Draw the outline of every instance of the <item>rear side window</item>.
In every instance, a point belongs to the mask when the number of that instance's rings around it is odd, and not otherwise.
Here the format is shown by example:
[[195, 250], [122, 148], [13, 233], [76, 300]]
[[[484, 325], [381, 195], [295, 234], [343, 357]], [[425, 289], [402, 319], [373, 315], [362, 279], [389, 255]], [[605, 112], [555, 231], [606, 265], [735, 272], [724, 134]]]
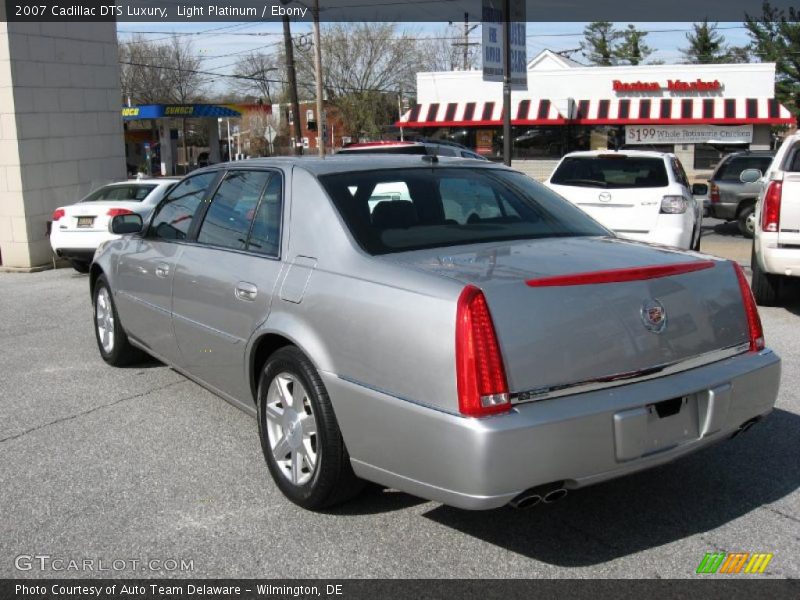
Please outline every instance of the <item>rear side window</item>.
[[666, 187], [669, 183], [663, 159], [654, 157], [636, 157], [620, 154], [605, 156], [582, 156], [566, 157], [558, 166], [551, 179], [552, 184], [581, 187], [593, 187], [609, 189]]
[[227, 174], [215, 193], [198, 233], [197, 242], [227, 248], [245, 250], [251, 224], [254, 218], [259, 201], [272, 173], [265, 171], [232, 171]]
[[250, 235], [247, 243], [246, 250], [271, 256], [279, 256], [280, 229], [282, 209], [282, 179], [276, 172], [270, 179], [262, 198], [254, 219]]
[[731, 158], [723, 163], [714, 177], [715, 180], [722, 181], [740, 181], [740, 176], [743, 171], [747, 169], [757, 169], [764, 173], [767, 171], [772, 161], [772, 157], [768, 156], [741, 156]]
[[217, 176], [217, 172], [210, 172], [187, 178], [178, 183], [160, 203], [155, 213], [149, 229], [149, 236], [155, 238], [166, 240], [182, 240], [186, 238], [194, 215], [201, 203], [208, 188]]
[[[436, 167], [432, 168], [393, 169], [325, 175], [318, 177], [357, 243], [370, 254], [384, 254], [418, 249], [509, 240], [585, 236], [607, 236], [611, 233], [560, 196], [522, 174], [501, 169]], [[384, 199], [373, 204], [376, 189]], [[390, 189], [394, 191], [391, 196], [385, 192]]]
[[107, 186], [96, 191], [84, 198], [81, 202], [104, 201], [141, 201], [145, 199], [156, 186], [150, 185], [139, 184], [137, 185], [121, 185]]

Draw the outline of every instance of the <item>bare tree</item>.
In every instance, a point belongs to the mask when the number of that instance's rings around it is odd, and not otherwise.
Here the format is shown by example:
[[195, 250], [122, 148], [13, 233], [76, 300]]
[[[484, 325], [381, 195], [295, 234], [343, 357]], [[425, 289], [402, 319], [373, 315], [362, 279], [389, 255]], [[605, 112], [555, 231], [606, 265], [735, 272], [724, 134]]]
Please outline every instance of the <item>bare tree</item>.
[[[407, 31], [398, 32], [395, 23], [333, 23], [323, 29], [321, 42], [322, 48], [323, 86], [326, 99], [339, 109], [351, 135], [376, 135], [397, 117], [397, 94], [401, 89], [408, 90], [414, 89], [416, 72], [422, 69], [420, 46], [415, 36]], [[313, 48], [297, 48], [298, 85], [303, 96], [310, 98], [315, 96], [314, 87]]]
[[421, 65], [425, 71], [452, 71], [464, 68], [465, 49], [466, 49], [467, 69], [473, 69], [477, 67], [480, 58], [479, 43], [471, 43], [466, 40], [461, 26], [450, 24], [437, 32], [428, 40], [421, 41], [419, 47]]
[[170, 43], [164, 44], [152, 42], [140, 35], [118, 45], [121, 70], [121, 86], [126, 101], [129, 97], [131, 102], [144, 104], [165, 102], [186, 103], [197, 100], [203, 94], [206, 81], [203, 75], [198, 72], [201, 60], [194, 51], [190, 41], [183, 41], [175, 37]]
[[238, 61], [235, 67], [234, 74], [241, 77], [251, 79], [236, 79], [234, 84], [238, 92], [244, 95], [254, 95], [262, 99], [268, 104], [273, 104], [273, 96], [277, 97], [281, 96], [281, 84], [277, 82], [281, 77], [282, 73], [277, 55], [254, 51], [247, 54]]

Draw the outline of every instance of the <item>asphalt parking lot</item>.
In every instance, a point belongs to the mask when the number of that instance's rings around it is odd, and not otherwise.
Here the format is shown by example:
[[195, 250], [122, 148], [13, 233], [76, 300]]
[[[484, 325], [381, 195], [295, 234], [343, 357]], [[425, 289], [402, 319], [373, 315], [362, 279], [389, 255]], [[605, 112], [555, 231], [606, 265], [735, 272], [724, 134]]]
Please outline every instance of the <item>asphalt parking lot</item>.
[[[761, 309], [768, 343], [783, 358], [782, 390], [774, 413], [745, 435], [655, 470], [575, 492], [559, 503], [523, 511], [465, 512], [374, 486], [350, 505], [322, 514], [308, 513], [287, 502], [272, 483], [261, 454], [255, 421], [207, 391], [157, 362], [119, 370], [103, 364], [95, 346], [86, 276], [64, 269], [34, 274], [0, 274], [0, 577], [85, 576], [92, 573], [15, 568], [16, 556], [41, 555], [64, 559], [192, 561], [192, 572], [124, 570], [101, 573], [105, 576], [294, 577], [665, 577], [691, 578], [706, 551], [774, 552], [766, 576], [800, 578], [800, 378], [800, 292], [785, 307]], [[704, 230], [703, 249], [749, 263], [749, 243], [734, 233], [736, 228], [710, 220]]]

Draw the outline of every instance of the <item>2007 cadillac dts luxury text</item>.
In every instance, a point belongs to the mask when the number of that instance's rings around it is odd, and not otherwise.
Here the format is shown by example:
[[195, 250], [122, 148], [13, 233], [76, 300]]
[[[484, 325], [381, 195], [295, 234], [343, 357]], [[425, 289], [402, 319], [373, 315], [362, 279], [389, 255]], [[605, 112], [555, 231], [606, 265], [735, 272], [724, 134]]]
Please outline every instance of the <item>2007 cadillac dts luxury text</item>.
[[107, 362], [118, 366], [151, 354], [255, 416], [267, 465], [278, 487], [294, 502], [311, 510], [351, 499], [368, 480], [458, 507], [480, 509], [553, 501], [573, 489], [662, 464], [742, 431], [771, 411], [778, 392], [781, 360], [765, 346], [760, 319], [744, 274], [736, 262], [620, 239], [554, 192], [515, 171], [486, 162], [423, 156], [345, 156], [325, 159], [274, 159], [225, 164], [194, 172], [171, 190], [144, 225], [139, 215], [118, 215], [108, 226], [123, 237], [103, 243], [93, 260], [90, 282], [99, 351]]

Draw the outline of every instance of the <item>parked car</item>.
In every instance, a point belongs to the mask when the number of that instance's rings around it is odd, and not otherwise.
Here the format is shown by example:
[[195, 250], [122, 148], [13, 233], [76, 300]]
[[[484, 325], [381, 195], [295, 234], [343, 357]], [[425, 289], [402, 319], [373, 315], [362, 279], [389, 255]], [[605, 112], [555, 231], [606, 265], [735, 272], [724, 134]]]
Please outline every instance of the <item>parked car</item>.
[[641, 241], [653, 242], [686, 249], [700, 250], [702, 206], [696, 202], [682, 165], [674, 155], [652, 151], [625, 150], [621, 151], [595, 151], [573, 152], [563, 157], [546, 183], [548, 187], [561, 195], [620, 236]]
[[166, 196], [147, 223], [137, 214], [115, 216], [109, 227], [123, 238], [105, 242], [95, 256], [89, 280], [100, 356], [111, 365], [129, 364], [147, 352], [256, 417], [266, 463], [278, 487], [291, 501], [312, 510], [352, 499], [364, 479], [458, 507], [478, 510], [555, 501], [573, 489], [665, 463], [744, 430], [772, 409], [778, 390], [780, 359], [766, 348], [757, 310], [741, 268], [734, 262], [621, 239], [556, 194], [521, 173], [487, 162], [414, 156], [261, 159], [213, 166], [189, 175]]
[[756, 168], [743, 171], [740, 177], [749, 185], [758, 186], [760, 190], [754, 215], [754, 240], [751, 260], [752, 276], [752, 287], [756, 301], [760, 304], [770, 306], [779, 303], [783, 285], [788, 278], [800, 276], [800, 178], [800, 134], [794, 134], [786, 139], [770, 164], [762, 171]]
[[740, 232], [747, 238], [753, 238], [755, 220], [754, 216], [755, 204], [761, 187], [759, 183], [744, 181], [741, 176], [744, 171], [750, 169], [756, 169], [763, 173], [767, 170], [774, 157], [774, 153], [769, 151], [744, 151], [730, 154], [723, 158], [715, 168], [709, 182], [710, 216], [728, 221], [736, 221]]
[[457, 143], [440, 140], [428, 140], [424, 141], [383, 141], [356, 143], [350, 144], [341, 149], [337, 154], [397, 154], [432, 155], [446, 157], [457, 157], [488, 161], [487, 158]]
[[75, 204], [57, 208], [52, 215], [50, 229], [50, 242], [53, 250], [57, 256], [67, 259], [76, 271], [84, 273], [88, 272], [95, 250], [102, 242], [115, 237], [107, 228], [112, 216], [136, 213], [146, 218], [168, 190], [176, 183], [179, 179], [138, 179], [109, 184], [94, 191]]

